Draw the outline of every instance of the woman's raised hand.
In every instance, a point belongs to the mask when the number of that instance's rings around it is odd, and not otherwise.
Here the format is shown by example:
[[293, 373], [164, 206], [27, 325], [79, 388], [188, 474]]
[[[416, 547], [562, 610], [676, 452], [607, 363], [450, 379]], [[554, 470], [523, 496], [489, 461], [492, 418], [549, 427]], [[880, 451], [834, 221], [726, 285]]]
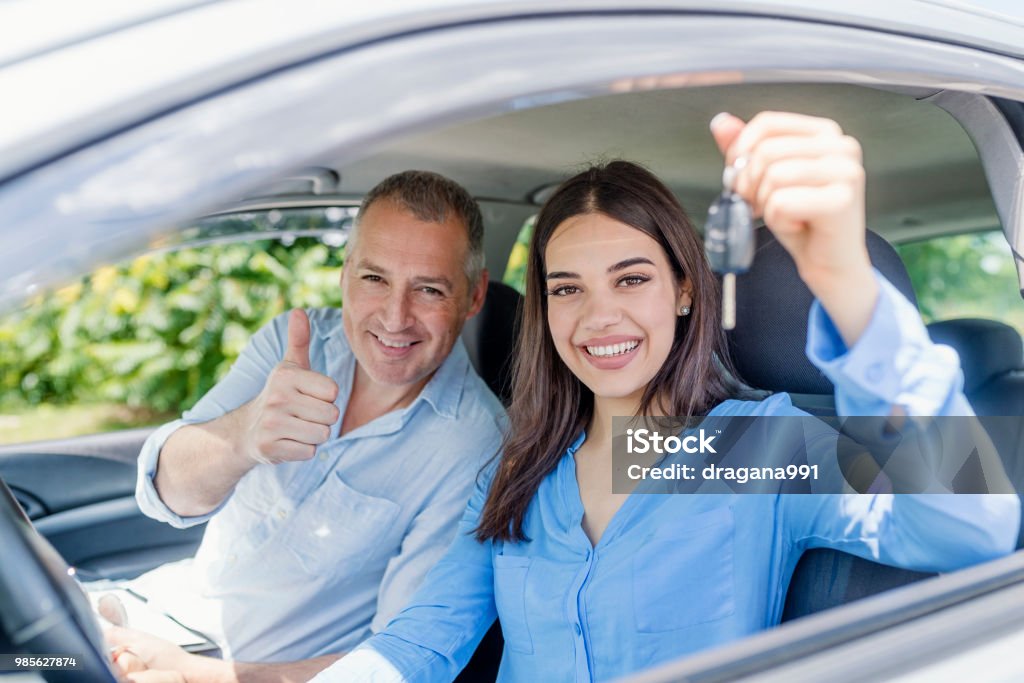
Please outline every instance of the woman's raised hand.
[[860, 143], [844, 133], [835, 120], [782, 112], [761, 112], [746, 123], [731, 114], [720, 114], [711, 121], [712, 134], [728, 165], [740, 165], [733, 189], [750, 204], [756, 216], [760, 216], [793, 258], [803, 280], [823, 304], [849, 346], [854, 343], [868, 323], [877, 297], [877, 284], [873, 276], [865, 242], [865, 176]]

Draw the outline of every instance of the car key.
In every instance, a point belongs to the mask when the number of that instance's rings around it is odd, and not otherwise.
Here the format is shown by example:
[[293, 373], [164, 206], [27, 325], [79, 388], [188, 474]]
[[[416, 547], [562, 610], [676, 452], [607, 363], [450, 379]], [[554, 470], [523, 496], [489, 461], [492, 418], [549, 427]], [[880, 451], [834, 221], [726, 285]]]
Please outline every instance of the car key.
[[712, 271], [723, 274], [722, 306], [722, 329], [730, 330], [735, 327], [735, 274], [746, 272], [753, 262], [754, 248], [752, 212], [749, 206], [733, 189], [735, 177], [742, 168], [745, 160], [741, 158], [732, 166], [726, 167], [723, 173], [723, 191], [710, 207], [705, 228], [705, 249]]

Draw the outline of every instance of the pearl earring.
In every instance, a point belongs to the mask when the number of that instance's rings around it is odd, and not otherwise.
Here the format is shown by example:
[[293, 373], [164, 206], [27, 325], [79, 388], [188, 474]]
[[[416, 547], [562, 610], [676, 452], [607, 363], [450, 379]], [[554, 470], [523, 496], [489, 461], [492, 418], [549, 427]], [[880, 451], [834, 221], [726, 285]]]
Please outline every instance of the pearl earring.
[[679, 313], [680, 316], [685, 316], [689, 315], [690, 311], [691, 310], [689, 306], [680, 306]]

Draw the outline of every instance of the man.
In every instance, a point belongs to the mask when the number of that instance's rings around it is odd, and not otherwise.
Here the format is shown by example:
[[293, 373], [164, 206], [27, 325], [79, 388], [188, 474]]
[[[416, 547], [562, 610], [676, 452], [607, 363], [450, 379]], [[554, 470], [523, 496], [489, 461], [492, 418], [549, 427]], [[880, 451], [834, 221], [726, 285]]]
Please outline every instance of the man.
[[140, 453], [137, 498], [146, 515], [182, 527], [209, 521], [202, 544], [190, 566], [168, 565], [135, 583], [142, 591], [182, 572], [201, 589], [198, 599], [176, 598], [175, 616], [196, 629], [214, 634], [228, 658], [273, 662], [344, 652], [384, 626], [403, 605], [450, 542], [481, 464], [499, 448], [502, 407], [471, 367], [459, 335], [464, 322], [481, 310], [487, 283], [482, 247], [482, 217], [474, 200], [456, 183], [435, 174], [410, 170], [387, 178], [367, 194], [358, 216], [341, 274], [342, 309], [293, 310], [257, 332], [228, 374], [181, 419], [155, 431]]

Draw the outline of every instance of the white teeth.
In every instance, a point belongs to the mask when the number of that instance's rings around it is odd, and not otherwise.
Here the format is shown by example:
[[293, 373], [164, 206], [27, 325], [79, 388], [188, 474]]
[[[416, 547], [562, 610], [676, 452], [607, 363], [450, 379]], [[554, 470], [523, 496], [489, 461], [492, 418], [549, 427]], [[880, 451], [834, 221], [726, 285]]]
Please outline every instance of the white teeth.
[[601, 357], [620, 355], [631, 351], [639, 345], [640, 341], [635, 340], [626, 342], [611, 345], [603, 346], [587, 346], [585, 347], [590, 355]]
[[402, 343], [391, 342], [381, 337], [376, 338], [384, 345], [391, 348], [404, 348], [412, 345], [412, 342], [408, 342]]

